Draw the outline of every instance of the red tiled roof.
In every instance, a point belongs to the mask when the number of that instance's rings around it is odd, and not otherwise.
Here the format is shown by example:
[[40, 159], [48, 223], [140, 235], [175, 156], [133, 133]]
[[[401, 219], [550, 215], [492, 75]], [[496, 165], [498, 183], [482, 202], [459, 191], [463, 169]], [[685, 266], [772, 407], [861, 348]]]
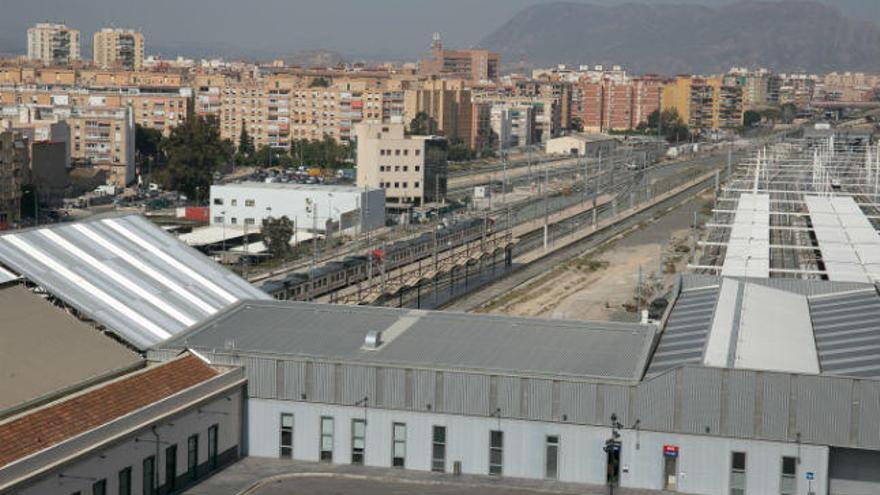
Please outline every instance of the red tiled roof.
[[190, 355], [154, 367], [20, 417], [0, 425], [0, 467], [95, 428], [212, 378], [220, 373], [198, 358]]

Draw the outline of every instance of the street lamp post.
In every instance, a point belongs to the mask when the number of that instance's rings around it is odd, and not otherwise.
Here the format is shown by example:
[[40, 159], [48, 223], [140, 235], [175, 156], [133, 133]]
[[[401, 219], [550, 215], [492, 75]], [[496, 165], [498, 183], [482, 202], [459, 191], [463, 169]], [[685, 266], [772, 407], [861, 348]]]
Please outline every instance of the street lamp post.
[[603, 448], [607, 456], [606, 481], [609, 488], [609, 495], [613, 495], [615, 486], [617, 485], [619, 476], [619, 463], [621, 447], [620, 436], [619, 430], [624, 426], [619, 422], [616, 414], [612, 413], [610, 418], [612, 430], [611, 437], [607, 439]]
[[226, 210], [220, 211], [222, 220], [221, 225], [221, 247], [222, 245], [221, 252], [221, 262], [225, 254], [226, 248], [225, 226], [226, 218]]

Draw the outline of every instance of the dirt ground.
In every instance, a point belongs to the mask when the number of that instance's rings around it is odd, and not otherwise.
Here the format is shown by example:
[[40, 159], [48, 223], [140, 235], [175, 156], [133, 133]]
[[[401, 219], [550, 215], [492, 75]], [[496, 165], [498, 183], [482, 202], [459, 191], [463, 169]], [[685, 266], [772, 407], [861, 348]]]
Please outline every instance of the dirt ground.
[[[508, 296], [485, 310], [490, 313], [581, 320], [637, 321], [638, 317], [635, 310], [640, 266], [643, 280], [642, 301], [648, 301], [663, 293], [663, 287], [669, 287], [677, 274], [686, 268], [690, 246], [690, 225], [695, 211], [699, 212], [710, 199], [710, 195], [691, 200], [621, 239], [612, 242], [595, 252], [571, 260], [511, 292]], [[663, 272], [662, 282], [657, 278], [661, 268]]]

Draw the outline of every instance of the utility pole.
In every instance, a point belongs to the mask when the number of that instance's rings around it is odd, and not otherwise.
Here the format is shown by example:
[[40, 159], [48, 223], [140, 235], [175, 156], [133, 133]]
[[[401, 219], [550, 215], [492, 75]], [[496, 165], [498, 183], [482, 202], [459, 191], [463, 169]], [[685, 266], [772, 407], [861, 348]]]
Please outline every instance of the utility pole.
[[545, 181], [543, 190], [544, 200], [544, 218], [543, 241], [543, 245], [545, 252], [548, 248], [549, 224], [549, 203], [548, 205], [549, 198], [547, 191], [548, 186], [549, 182], [549, 169], [548, 171], [549, 164], [545, 164], [544, 170], [545, 172]]

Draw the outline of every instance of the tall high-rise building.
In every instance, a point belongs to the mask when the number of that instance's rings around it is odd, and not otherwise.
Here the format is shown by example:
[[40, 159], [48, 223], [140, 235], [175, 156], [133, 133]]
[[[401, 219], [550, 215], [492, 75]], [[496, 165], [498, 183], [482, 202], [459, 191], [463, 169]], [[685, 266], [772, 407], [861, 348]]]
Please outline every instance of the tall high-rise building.
[[444, 48], [438, 33], [435, 33], [431, 47], [431, 58], [420, 60], [419, 65], [419, 71], [426, 76], [450, 77], [475, 81], [491, 81], [498, 79], [500, 67], [500, 54], [483, 49], [449, 50]]
[[64, 24], [39, 23], [27, 30], [27, 41], [28, 59], [40, 61], [47, 65], [60, 65], [67, 64], [80, 59], [80, 34], [79, 30], [67, 28]]
[[142, 33], [128, 29], [105, 28], [93, 35], [93, 59], [95, 64], [102, 67], [116, 67], [134, 71], [139, 71], [143, 68], [144, 48], [144, 38]]
[[28, 154], [27, 145], [20, 134], [7, 131], [0, 133], [0, 229], [7, 229], [9, 225], [20, 221], [21, 191], [24, 174], [28, 166]]

